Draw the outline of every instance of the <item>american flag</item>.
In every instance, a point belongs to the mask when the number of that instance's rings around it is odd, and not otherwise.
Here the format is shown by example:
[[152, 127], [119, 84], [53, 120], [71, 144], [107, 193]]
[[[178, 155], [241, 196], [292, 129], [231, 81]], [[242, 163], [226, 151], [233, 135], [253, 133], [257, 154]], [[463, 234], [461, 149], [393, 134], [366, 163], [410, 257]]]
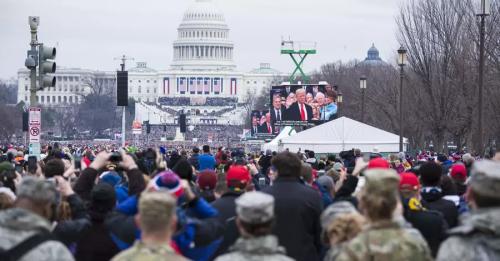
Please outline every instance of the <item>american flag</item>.
[[180, 78], [179, 83], [179, 91], [181, 92], [185, 92], [187, 91], [186, 80], [185, 78]]
[[204, 92], [205, 94], [209, 94], [210, 90], [210, 78], [206, 78], [205, 77], [203, 86]]
[[220, 78], [215, 78], [214, 81], [213, 87], [213, 91], [216, 93], [220, 93], [221, 91], [221, 85]]
[[203, 90], [202, 78], [198, 78], [197, 81], [197, 93], [200, 94], [204, 91]]
[[195, 93], [196, 89], [196, 87], [194, 83], [195, 79], [196, 78], [190, 78], [189, 83], [189, 90], [191, 93]]

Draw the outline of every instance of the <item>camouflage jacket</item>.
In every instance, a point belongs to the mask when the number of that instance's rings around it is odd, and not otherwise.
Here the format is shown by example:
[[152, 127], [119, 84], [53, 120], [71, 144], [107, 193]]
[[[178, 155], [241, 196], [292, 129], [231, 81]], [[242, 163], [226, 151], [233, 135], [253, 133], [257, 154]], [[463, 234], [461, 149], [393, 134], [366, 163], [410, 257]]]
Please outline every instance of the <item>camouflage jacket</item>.
[[113, 257], [112, 261], [160, 261], [164, 260], [173, 261], [187, 261], [188, 259], [178, 254], [167, 244], [162, 244], [153, 246], [145, 244], [138, 240], [134, 244], [133, 246], [126, 250]]
[[[41, 231], [50, 231], [51, 227], [50, 223], [42, 217], [30, 211], [20, 208], [12, 208], [0, 212], [0, 249], [7, 251], [28, 238]], [[74, 260], [74, 259], [70, 252], [62, 243], [53, 240], [49, 240], [37, 246], [22, 256], [20, 260], [35, 260], [39, 261], [48, 260]]]
[[482, 209], [474, 212], [469, 215], [462, 217], [462, 225], [449, 231], [450, 237], [445, 241], [441, 245], [438, 253], [437, 260], [443, 261], [452, 260], [500, 260], [500, 208], [493, 208], [489, 209]]
[[276, 236], [272, 235], [268, 235], [263, 237], [251, 238], [239, 238], [236, 242], [230, 249], [230, 253], [218, 257], [215, 261], [264, 261], [262, 260], [271, 261], [292, 261], [293, 259], [285, 255], [285, 249], [278, 245], [278, 240]]
[[399, 260], [413, 261], [428, 260], [432, 260], [429, 248], [427, 244], [420, 234], [416, 234], [401, 226], [401, 223], [396, 221], [387, 221], [372, 224], [364, 229], [361, 233], [345, 245], [336, 259], [341, 261], [346, 260], [352, 261], [361, 260], [378, 260], [382, 261]]

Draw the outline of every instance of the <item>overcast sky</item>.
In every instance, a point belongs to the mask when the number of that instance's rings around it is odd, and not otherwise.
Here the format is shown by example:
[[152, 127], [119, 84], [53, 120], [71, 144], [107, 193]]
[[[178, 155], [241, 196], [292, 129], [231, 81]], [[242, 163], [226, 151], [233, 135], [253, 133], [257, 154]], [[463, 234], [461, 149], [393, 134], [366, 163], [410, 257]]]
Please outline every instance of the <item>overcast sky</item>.
[[[105, 70], [115, 70], [119, 62], [112, 59], [123, 54], [134, 57], [136, 61], [146, 61], [149, 67], [160, 70], [167, 70], [172, 60], [172, 43], [177, 37], [177, 28], [181, 21], [184, 11], [196, 0], [9, 0], [0, 0], [0, 37], [2, 44], [0, 51], [0, 78], [15, 77], [18, 69], [23, 67], [30, 39], [28, 15], [40, 15], [39, 40], [47, 45], [58, 45], [57, 62], [58, 66]], [[307, 59], [305, 69], [310, 72], [325, 63], [339, 60], [364, 59], [368, 48], [375, 43], [383, 60], [394, 59], [394, 54], [399, 47], [396, 40], [396, 29], [395, 20], [401, 0], [212, 0], [224, 14], [230, 29], [230, 38], [235, 44], [235, 60], [238, 70], [247, 71], [257, 67], [260, 62], [270, 62], [272, 67], [284, 72], [291, 72], [293, 65], [289, 57], [279, 55], [281, 37], [299, 41], [317, 41], [318, 54]]]

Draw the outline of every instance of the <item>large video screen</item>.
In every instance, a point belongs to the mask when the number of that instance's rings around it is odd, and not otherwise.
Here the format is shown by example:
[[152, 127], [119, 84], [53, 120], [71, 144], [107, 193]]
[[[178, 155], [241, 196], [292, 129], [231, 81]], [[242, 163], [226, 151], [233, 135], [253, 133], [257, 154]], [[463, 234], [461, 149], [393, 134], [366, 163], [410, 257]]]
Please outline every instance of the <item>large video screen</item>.
[[270, 111], [264, 110], [266, 111], [253, 110], [251, 114], [251, 135], [252, 137], [263, 138], [270, 138], [274, 136], [279, 133], [279, 130], [275, 128], [271, 121], [271, 116], [269, 112]]
[[313, 125], [334, 119], [337, 115], [336, 94], [335, 90], [329, 85], [310, 84], [304, 85], [290, 85], [272, 86], [270, 93], [270, 109], [271, 123], [276, 127], [287, 125], [300, 125], [304, 126]]

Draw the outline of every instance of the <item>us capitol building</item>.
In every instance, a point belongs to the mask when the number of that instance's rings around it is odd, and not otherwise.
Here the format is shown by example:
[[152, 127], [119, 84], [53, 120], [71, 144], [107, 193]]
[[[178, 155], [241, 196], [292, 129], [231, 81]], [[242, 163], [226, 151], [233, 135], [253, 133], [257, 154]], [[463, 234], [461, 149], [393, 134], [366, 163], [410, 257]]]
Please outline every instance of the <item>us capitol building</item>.
[[[175, 124], [180, 113], [187, 113], [189, 124], [218, 124], [243, 125], [244, 104], [249, 95], [254, 96], [260, 94], [263, 88], [278, 84], [287, 75], [271, 68], [269, 63], [261, 63], [259, 67], [247, 73], [237, 71], [233, 58], [234, 54], [234, 45], [229, 36], [229, 28], [225, 21], [223, 13], [219, 11], [211, 0], [196, 0], [185, 12], [179, 26], [177, 39], [173, 43], [173, 60], [169, 69], [165, 71], [160, 71], [147, 67], [147, 62], [138, 62], [135, 67], [129, 69], [129, 96], [136, 101], [136, 121], [148, 121], [152, 124]], [[58, 68], [56, 72], [57, 82], [55, 87], [47, 88], [37, 92], [37, 101], [44, 106], [70, 106], [75, 103], [80, 103], [85, 95], [91, 92], [91, 84], [100, 84], [116, 90], [116, 72], [107, 72], [70, 68]], [[18, 102], [23, 101], [29, 104], [29, 70], [21, 69], [18, 73]]]

